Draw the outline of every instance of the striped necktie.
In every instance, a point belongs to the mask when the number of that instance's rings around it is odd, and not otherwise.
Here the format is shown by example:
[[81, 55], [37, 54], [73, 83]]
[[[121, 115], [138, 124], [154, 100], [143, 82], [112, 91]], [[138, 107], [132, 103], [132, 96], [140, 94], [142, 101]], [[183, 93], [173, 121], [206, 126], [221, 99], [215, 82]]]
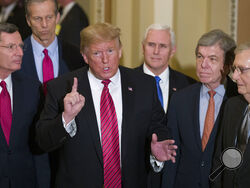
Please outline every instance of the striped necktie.
[[1, 81], [0, 85], [2, 88], [2, 90], [0, 96], [0, 121], [2, 129], [6, 139], [8, 146], [9, 144], [9, 140], [11, 128], [12, 119], [11, 102], [10, 96], [8, 90], [7, 90], [5, 81]]
[[111, 81], [109, 80], [103, 80], [102, 83], [104, 85], [101, 96], [100, 108], [101, 124], [102, 149], [103, 151], [104, 174], [104, 188], [108, 188], [112, 187], [117, 188], [121, 188], [121, 176], [120, 159], [119, 140], [118, 123], [114, 104], [111, 96], [109, 92], [108, 85]]

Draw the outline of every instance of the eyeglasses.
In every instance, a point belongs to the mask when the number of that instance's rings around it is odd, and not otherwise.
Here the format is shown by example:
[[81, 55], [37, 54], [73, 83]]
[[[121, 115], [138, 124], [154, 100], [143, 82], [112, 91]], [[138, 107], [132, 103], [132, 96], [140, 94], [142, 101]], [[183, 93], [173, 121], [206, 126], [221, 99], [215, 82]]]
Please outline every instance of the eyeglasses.
[[10, 51], [12, 52], [18, 48], [16, 47], [20, 47], [24, 52], [25, 48], [24, 44], [19, 44], [19, 45], [12, 43], [11, 44], [5, 45], [0, 45], [0, 47], [2, 47], [6, 48]]
[[250, 69], [250, 67], [247, 67], [243, 68], [245, 67], [240, 67], [232, 66], [232, 68], [231, 69], [234, 74], [235, 70], [240, 74], [242, 74], [246, 72]]

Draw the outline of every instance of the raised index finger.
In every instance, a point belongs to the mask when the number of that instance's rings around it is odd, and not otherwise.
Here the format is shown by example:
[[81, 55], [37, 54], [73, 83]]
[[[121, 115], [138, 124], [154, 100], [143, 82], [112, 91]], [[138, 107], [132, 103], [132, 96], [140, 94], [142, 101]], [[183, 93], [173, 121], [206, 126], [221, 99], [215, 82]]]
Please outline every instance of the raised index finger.
[[74, 82], [72, 87], [72, 91], [70, 92], [77, 92], [78, 86], [78, 81], [76, 77], [74, 77]]

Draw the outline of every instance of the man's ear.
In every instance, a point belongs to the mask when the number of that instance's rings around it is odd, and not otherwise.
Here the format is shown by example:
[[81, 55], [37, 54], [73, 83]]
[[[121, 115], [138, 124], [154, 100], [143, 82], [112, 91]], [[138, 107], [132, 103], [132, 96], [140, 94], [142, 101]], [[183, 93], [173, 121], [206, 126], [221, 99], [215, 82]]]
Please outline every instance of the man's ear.
[[87, 65], [88, 63], [88, 59], [86, 55], [85, 53], [84, 55], [83, 51], [81, 54], [83, 58], [86, 63]]

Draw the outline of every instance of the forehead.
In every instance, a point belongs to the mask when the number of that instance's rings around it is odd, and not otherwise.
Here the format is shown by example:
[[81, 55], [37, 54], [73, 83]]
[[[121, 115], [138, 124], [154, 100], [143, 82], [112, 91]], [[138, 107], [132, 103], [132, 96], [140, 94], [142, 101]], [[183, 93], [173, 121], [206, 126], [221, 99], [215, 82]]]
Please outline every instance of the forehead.
[[19, 33], [20, 32], [15, 31], [17, 32], [12, 33], [8, 33], [4, 32], [1, 33], [0, 38], [1, 39], [0, 42], [7, 43], [18, 43], [22, 42], [22, 39]]
[[237, 65], [243, 65], [247, 66], [245, 65], [250, 65], [250, 49], [246, 50], [245, 50], [237, 54], [236, 53], [234, 64]]
[[157, 42], [166, 43], [170, 42], [170, 32], [167, 30], [156, 30], [150, 29], [148, 33], [146, 39], [147, 42]]
[[198, 49], [198, 53], [199, 53], [205, 56], [216, 56], [221, 57], [219, 56], [224, 56], [224, 52], [220, 47], [218, 44], [214, 44], [216, 45], [208, 46], [199, 46]]
[[49, 14], [54, 14], [55, 9], [55, 5], [53, 1], [49, 0], [42, 2], [34, 2], [29, 5], [28, 9], [31, 16], [41, 16]]
[[119, 48], [119, 43], [118, 39], [115, 39], [110, 41], [106, 41], [90, 44], [90, 46], [88, 48], [91, 50], [100, 50], [100, 51], [112, 48]]

